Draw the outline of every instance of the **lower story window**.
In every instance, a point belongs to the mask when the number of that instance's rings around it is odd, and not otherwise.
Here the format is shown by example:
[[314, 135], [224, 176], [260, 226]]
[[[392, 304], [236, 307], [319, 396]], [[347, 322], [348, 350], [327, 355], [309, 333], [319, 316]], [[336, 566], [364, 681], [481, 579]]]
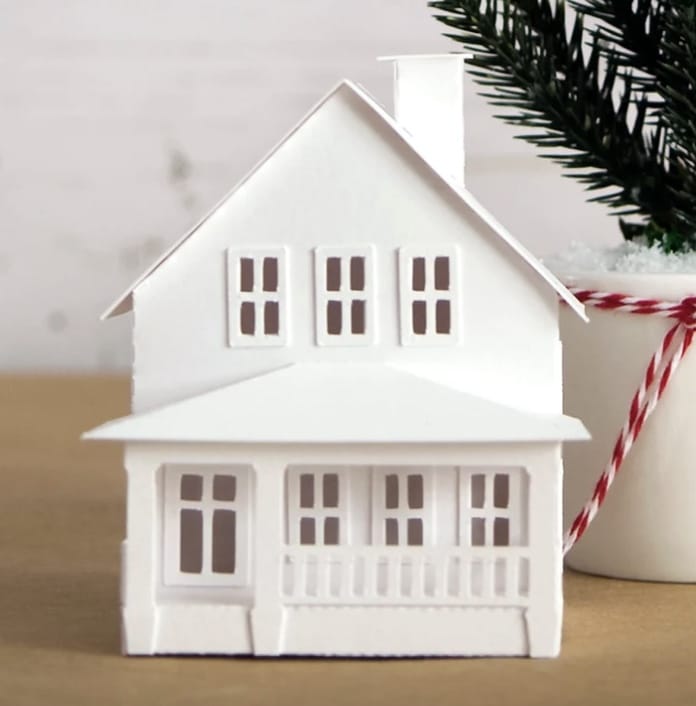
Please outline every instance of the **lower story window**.
[[460, 544], [473, 547], [494, 546], [521, 546], [527, 544], [527, 474], [523, 469], [502, 467], [498, 468], [484, 467], [486, 468], [460, 468]]
[[373, 543], [390, 546], [420, 546], [433, 543], [432, 515], [433, 505], [432, 478], [431, 469], [395, 467], [380, 467], [374, 469], [372, 491]]
[[288, 534], [290, 544], [311, 545], [338, 545], [347, 543], [348, 516], [348, 488], [346, 470], [340, 467], [294, 466], [288, 468], [287, 475], [288, 503]]
[[182, 465], [171, 464], [164, 467], [164, 542], [164, 584], [169, 585], [244, 585], [248, 578], [248, 520], [249, 492], [251, 467], [241, 466]]

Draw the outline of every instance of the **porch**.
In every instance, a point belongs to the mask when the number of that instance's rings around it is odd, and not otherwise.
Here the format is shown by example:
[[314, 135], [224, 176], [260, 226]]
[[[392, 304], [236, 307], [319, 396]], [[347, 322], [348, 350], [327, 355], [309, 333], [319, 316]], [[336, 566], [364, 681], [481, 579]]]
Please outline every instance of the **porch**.
[[487, 446], [413, 446], [408, 453], [389, 447], [286, 446], [276, 449], [179, 446], [174, 454], [156, 446], [132, 446], [128, 461], [131, 507], [143, 509], [131, 514], [124, 563], [124, 617], [127, 651], [132, 654], [170, 653], [359, 655], [554, 654], [560, 638], [560, 564], [550, 523], [559, 521], [550, 513], [534, 513], [533, 507], [552, 507], [560, 490], [554, 447], [505, 447], [492, 454]]

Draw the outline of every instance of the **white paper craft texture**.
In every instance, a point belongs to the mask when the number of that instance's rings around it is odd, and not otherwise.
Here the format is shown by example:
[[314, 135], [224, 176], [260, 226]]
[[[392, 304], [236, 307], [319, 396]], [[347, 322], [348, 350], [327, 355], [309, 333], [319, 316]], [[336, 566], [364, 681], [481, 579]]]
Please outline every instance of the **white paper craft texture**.
[[117, 299], [107, 316], [134, 310], [133, 414], [87, 433], [87, 438], [124, 440], [128, 480], [128, 525], [122, 553], [124, 651], [130, 654], [383, 655], [558, 655], [562, 619], [561, 442], [588, 438], [583, 424], [562, 414], [558, 298], [584, 319], [583, 306], [477, 202], [464, 186], [463, 55], [392, 57], [395, 67], [396, 120], [355, 84], [342, 81], [207, 216]]

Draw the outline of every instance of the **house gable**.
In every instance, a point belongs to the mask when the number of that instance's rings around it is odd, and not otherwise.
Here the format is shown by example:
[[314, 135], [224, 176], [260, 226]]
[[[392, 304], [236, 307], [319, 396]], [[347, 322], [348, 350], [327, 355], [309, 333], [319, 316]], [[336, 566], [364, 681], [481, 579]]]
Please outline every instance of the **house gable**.
[[144, 271], [126, 291], [118, 297], [102, 315], [102, 319], [121, 314], [131, 310], [133, 302], [133, 294], [136, 288], [148, 278], [206, 223], [235, 193], [245, 185], [263, 165], [267, 162], [320, 110], [337, 95], [351, 93], [370, 111], [388, 126], [399, 139], [405, 149], [410, 150], [433, 175], [486, 224], [494, 236], [500, 238], [548, 284], [552, 287], [567, 304], [583, 318], [586, 318], [583, 306], [558, 279], [498, 222], [478, 201], [471, 193], [454, 179], [437, 170], [430, 162], [411, 137], [370, 95], [352, 81], [344, 80], [318, 102], [296, 126], [229, 192], [197, 223]]
[[[345, 345], [325, 346], [318, 335], [319, 320], [315, 290], [316, 262], [320, 248], [372, 249], [377, 310], [375, 316], [377, 329], [367, 345], [351, 346], [349, 358], [361, 363], [387, 362], [508, 405], [549, 413], [560, 411], [560, 346], [557, 339], [557, 291], [515, 252], [504, 238], [418, 155], [357, 90], [343, 84], [287, 139], [184, 241], [135, 288], [134, 369], [134, 410], [150, 409], [296, 362], [339, 362], [347, 358]], [[254, 250], [283, 253], [288, 285], [285, 306], [290, 329], [279, 346], [235, 346], [230, 295], [230, 251]], [[443, 345], [414, 346], [402, 336], [404, 314], [399, 291], [404, 275], [399, 263], [405, 248], [413, 252], [445, 248], [460, 265], [453, 298], [459, 308], [456, 334]]]

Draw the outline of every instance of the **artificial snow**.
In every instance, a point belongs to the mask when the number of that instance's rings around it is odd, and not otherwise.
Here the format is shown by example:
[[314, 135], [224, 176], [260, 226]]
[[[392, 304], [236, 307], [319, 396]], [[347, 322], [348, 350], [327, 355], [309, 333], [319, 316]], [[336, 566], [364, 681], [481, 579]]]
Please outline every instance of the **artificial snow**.
[[656, 274], [676, 273], [685, 274], [696, 274], [696, 252], [672, 253], [665, 253], [656, 245], [651, 247], [636, 241], [626, 241], [617, 246], [606, 248], [592, 247], [580, 242], [573, 242], [568, 249], [544, 259], [544, 264], [552, 271], [559, 274], [597, 273], [606, 272]]

